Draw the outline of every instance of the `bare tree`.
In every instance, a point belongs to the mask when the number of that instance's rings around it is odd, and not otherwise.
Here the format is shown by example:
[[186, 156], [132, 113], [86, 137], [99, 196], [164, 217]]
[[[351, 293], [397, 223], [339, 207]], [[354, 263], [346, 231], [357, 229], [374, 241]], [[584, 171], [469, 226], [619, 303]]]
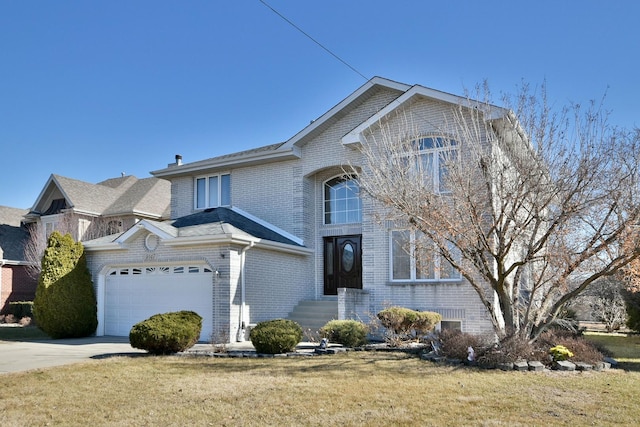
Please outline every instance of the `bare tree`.
[[[35, 222], [27, 224], [29, 236], [24, 249], [24, 255], [25, 259], [28, 263], [27, 271], [30, 276], [35, 279], [39, 277], [41, 270], [41, 263], [44, 252], [47, 246], [47, 242], [48, 236], [47, 231], [41, 222]], [[77, 234], [77, 221], [73, 221], [74, 216], [70, 213], [63, 213], [58, 216], [55, 226], [55, 230], [59, 231], [63, 235], [68, 233], [75, 237]]]
[[419, 108], [412, 107], [385, 117], [368, 131], [361, 146], [364, 163], [357, 168], [362, 191], [383, 207], [379, 218], [418, 231], [425, 246], [413, 253], [423, 258], [436, 254], [444, 260], [440, 268], [452, 267], [473, 287], [489, 313], [498, 337], [514, 335], [533, 340], [556, 320], [565, 306], [595, 280], [612, 275], [640, 256], [639, 245], [629, 243], [640, 217], [638, 182], [640, 147], [638, 133], [625, 132], [609, 126], [601, 104], [592, 102], [584, 110], [579, 104], [555, 111], [548, 105], [544, 87], [537, 94], [524, 84], [518, 95], [501, 99], [505, 108], [493, 106], [488, 88], [480, 88], [477, 102], [471, 98], [444, 112], [439, 119], [422, 116]]
[[610, 332], [617, 330], [625, 324], [627, 315], [623, 296], [624, 286], [624, 282], [620, 279], [620, 275], [616, 275], [615, 277], [609, 276], [596, 281], [589, 285], [581, 295], [577, 298], [578, 302], [589, 307], [591, 317], [595, 320], [603, 323], [607, 331]]
[[[55, 223], [54, 229], [63, 235], [70, 234], [75, 241], [85, 241], [109, 235], [118, 233], [122, 231], [122, 220], [118, 218], [88, 217], [81, 216], [70, 211], [66, 211], [59, 214]], [[30, 276], [37, 279], [40, 274], [42, 257], [47, 246], [48, 233], [44, 228], [41, 222], [35, 222], [27, 225], [29, 233], [29, 237], [25, 245], [24, 254], [25, 259], [28, 263], [27, 271]]]

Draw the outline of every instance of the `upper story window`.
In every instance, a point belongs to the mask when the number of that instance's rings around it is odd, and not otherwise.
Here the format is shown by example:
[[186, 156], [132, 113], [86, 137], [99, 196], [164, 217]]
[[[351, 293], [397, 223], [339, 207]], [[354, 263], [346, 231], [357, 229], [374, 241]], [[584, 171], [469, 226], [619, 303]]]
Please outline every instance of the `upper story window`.
[[[400, 230], [393, 230], [391, 234], [390, 242], [391, 264], [391, 280], [400, 282], [419, 281], [455, 281], [460, 280], [460, 273], [445, 259], [438, 254], [434, 242], [427, 238], [420, 231]], [[456, 252], [454, 248], [450, 247], [451, 252]]]
[[48, 239], [48, 238], [56, 229], [58, 224], [57, 221], [46, 221], [48, 222], [43, 222], [44, 226], [45, 238]]
[[433, 188], [435, 192], [442, 193], [448, 193], [450, 189], [447, 184], [447, 177], [449, 165], [457, 159], [458, 151], [457, 142], [448, 138], [431, 136], [420, 138], [413, 141], [414, 149], [418, 152], [415, 161], [416, 172], [420, 174], [424, 179], [426, 184]]
[[324, 224], [336, 224], [357, 223], [361, 222], [361, 204], [359, 184], [355, 176], [346, 177], [342, 176], [331, 179], [324, 184]]
[[195, 179], [195, 209], [203, 209], [212, 207], [227, 206], [231, 206], [231, 179], [230, 174], [220, 174], [203, 177], [199, 177]]

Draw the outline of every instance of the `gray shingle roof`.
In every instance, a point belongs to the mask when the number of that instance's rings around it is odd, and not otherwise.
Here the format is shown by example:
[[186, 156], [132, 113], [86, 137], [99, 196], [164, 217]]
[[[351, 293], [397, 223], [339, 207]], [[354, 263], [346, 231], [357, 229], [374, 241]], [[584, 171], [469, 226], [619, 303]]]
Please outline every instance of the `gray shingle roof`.
[[[161, 218], [168, 218], [170, 211], [170, 182], [153, 177], [143, 179], [139, 179], [133, 176], [127, 176], [110, 179], [94, 184], [54, 174], [52, 178], [67, 199], [67, 206], [72, 207], [75, 211], [86, 212], [105, 216], [130, 215], [136, 213], [144, 213]], [[50, 206], [36, 206], [36, 212], [42, 214], [47, 211]]]
[[231, 209], [223, 207], [209, 209], [179, 218], [173, 221], [171, 225], [179, 230], [179, 236], [212, 235], [226, 233], [225, 225], [229, 225], [253, 237], [279, 243], [297, 246], [301, 245], [274, 230], [263, 225]]
[[15, 261], [24, 261], [24, 246], [28, 238], [28, 233], [24, 227], [21, 227], [21, 221], [23, 217], [28, 211], [26, 210], [0, 206], [0, 259]]

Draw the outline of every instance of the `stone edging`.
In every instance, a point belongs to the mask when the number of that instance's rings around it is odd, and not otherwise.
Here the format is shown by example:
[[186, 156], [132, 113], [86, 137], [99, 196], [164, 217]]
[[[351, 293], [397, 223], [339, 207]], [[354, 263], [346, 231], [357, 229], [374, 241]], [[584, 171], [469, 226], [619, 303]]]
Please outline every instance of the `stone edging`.
[[366, 351], [397, 352], [408, 353], [417, 355], [423, 360], [441, 364], [470, 366], [488, 369], [498, 369], [504, 371], [539, 372], [547, 370], [570, 371], [601, 371], [617, 367], [617, 363], [614, 359], [608, 358], [594, 365], [581, 362], [559, 361], [554, 363], [551, 368], [539, 361], [523, 361], [503, 363], [493, 367], [484, 367], [474, 362], [469, 362], [456, 359], [451, 359], [431, 353], [424, 353], [424, 347], [411, 347], [405, 348], [371, 345], [361, 347], [349, 348], [338, 346], [331, 346], [327, 348], [316, 347], [299, 349], [293, 352], [277, 354], [266, 354], [258, 353], [254, 350], [231, 350], [227, 351], [189, 350], [179, 353], [178, 356], [187, 357], [241, 358], [273, 358], [296, 357], [311, 357], [325, 355], [332, 355], [352, 351]]

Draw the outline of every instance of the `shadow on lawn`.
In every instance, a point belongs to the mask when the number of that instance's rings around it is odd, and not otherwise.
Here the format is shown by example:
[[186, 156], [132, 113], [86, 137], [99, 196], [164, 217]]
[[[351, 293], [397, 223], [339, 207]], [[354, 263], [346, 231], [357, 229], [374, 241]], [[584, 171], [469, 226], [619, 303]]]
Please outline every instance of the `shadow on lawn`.
[[23, 341], [50, 340], [52, 339], [36, 326], [14, 326], [4, 325], [0, 327], [0, 341]]
[[632, 362], [619, 362], [618, 367], [620, 369], [622, 369], [626, 371], [635, 372], [640, 372], [640, 361], [634, 361]]

